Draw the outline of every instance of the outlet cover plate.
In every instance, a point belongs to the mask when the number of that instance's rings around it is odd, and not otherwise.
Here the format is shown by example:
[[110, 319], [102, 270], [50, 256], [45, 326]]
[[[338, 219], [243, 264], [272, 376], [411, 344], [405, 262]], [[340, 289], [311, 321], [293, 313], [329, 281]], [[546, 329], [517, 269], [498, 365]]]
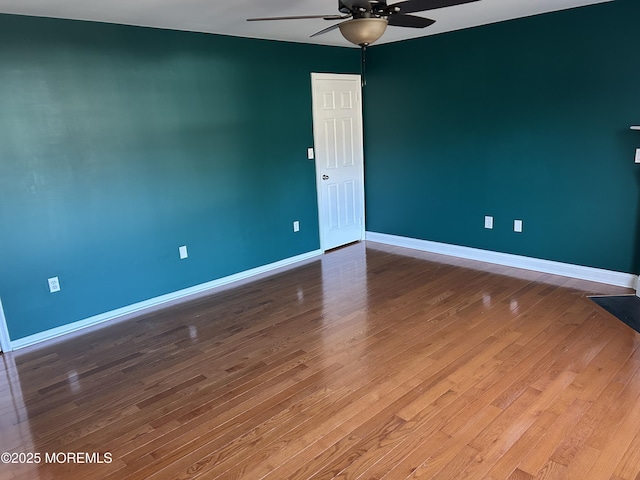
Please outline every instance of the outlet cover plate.
[[523, 230], [523, 221], [521, 220], [514, 220], [514, 232], [521, 233]]
[[484, 223], [484, 228], [487, 229], [493, 229], [493, 216], [485, 216]]
[[294, 221], [293, 224], [293, 231], [295, 232], [299, 232], [300, 228], [300, 224], [299, 221]]
[[60, 283], [58, 277], [52, 277], [48, 279], [48, 283], [50, 292], [51, 293], [59, 292], [61, 290]]
[[188, 258], [188, 254], [187, 247], [186, 245], [179, 247], [179, 253], [180, 259], [184, 259]]

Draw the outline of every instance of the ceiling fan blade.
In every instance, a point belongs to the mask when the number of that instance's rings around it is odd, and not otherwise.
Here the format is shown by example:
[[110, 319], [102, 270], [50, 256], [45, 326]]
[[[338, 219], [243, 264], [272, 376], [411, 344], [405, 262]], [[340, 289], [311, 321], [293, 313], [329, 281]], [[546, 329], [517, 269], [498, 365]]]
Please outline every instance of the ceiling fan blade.
[[[339, 7], [338, 7], [340, 11], [344, 11], [344, 8], [353, 13], [354, 9], [363, 9], [366, 11], [372, 11], [372, 5], [369, 0], [339, 0]], [[387, 3], [386, 2], [381, 3]]]
[[283, 20], [288, 20], [311, 19], [339, 20], [347, 18], [350, 16], [338, 15], [307, 15], [305, 16], [290, 16], [272, 17], [250, 18], [246, 21], [260, 21]]
[[400, 13], [411, 13], [424, 11], [447, 7], [469, 3], [475, 2], [480, 0], [408, 0], [389, 5], [390, 10], [395, 7], [400, 8]]
[[425, 18], [417, 16], [411, 15], [396, 14], [389, 16], [388, 20], [388, 24], [394, 26], [417, 28], [424, 28], [429, 26], [435, 23], [435, 20]]
[[310, 38], [311, 38], [324, 34], [328, 32], [336, 29], [339, 28], [340, 23], [336, 24], [335, 24], [311, 35]]

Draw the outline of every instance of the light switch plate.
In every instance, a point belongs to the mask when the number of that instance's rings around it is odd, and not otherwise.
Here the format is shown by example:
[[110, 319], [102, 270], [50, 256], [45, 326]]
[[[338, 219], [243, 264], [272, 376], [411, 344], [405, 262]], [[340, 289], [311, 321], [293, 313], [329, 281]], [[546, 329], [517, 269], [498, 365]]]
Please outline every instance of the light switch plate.
[[493, 229], [493, 216], [485, 216], [484, 224], [484, 228], [489, 229]]
[[187, 247], [185, 244], [185, 246], [181, 246], [179, 247], [179, 251], [180, 259], [184, 259], [188, 258], [188, 254]]
[[523, 229], [523, 221], [521, 220], [514, 220], [514, 232], [521, 233]]
[[314, 158], [314, 151], [313, 147], [309, 147], [308, 150], [307, 155], [309, 160], [313, 160]]
[[299, 232], [300, 228], [300, 224], [299, 221], [294, 221], [293, 224], [293, 231], [295, 232]]
[[637, 150], [636, 148], [635, 159], [635, 163], [640, 163], [640, 148], [638, 148]]

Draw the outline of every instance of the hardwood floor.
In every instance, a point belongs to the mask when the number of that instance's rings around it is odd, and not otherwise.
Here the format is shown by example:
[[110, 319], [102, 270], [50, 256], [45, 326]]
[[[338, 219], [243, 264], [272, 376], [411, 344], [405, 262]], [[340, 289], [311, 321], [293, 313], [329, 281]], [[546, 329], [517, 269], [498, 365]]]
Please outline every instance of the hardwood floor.
[[637, 479], [640, 469], [640, 335], [592, 303], [585, 295], [630, 293], [625, 289], [369, 243], [350, 246], [299, 267], [183, 304], [40, 347], [3, 355], [0, 376], [0, 451], [42, 455], [39, 464], [0, 464], [0, 479], [164, 479], [168, 478], [317, 479]]

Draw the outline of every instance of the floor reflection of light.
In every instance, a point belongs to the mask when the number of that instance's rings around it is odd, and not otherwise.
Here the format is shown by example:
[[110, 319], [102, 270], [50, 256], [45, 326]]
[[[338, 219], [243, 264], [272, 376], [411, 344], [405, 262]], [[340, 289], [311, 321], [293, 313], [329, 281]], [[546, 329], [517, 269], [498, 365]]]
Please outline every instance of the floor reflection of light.
[[491, 307], [491, 295], [489, 294], [484, 294], [483, 297], [483, 305], [486, 307]]
[[510, 311], [513, 313], [517, 313], [519, 306], [518, 301], [516, 300], [511, 300], [510, 305]]
[[29, 424], [26, 406], [23, 399], [23, 395], [18, 372], [15, 362], [14, 354], [10, 353], [0, 355], [3, 368], [0, 372], [0, 411], [2, 411], [2, 422], [0, 422], [0, 451], [5, 452], [18, 449], [23, 452], [34, 451], [34, 443]]
[[[323, 349], [327, 366], [336, 361], [336, 351], [346, 352], [347, 358], [340, 361], [355, 368], [362, 368], [362, 362], [357, 361], [366, 358], [368, 342], [366, 340], [370, 328], [368, 310], [368, 289], [366, 253], [364, 243], [326, 254], [322, 261], [322, 326]], [[365, 375], [367, 370], [362, 370]], [[345, 255], [348, 250], [349, 254]]]
[[190, 326], [189, 329], [189, 335], [192, 340], [196, 340], [198, 338], [198, 334], [197, 327], [193, 326]]
[[75, 393], [79, 392], [81, 388], [77, 371], [73, 370], [67, 374], [68, 382], [72, 392]]
[[299, 302], [303, 301], [304, 299], [304, 292], [301, 287], [298, 286], [297, 289], [297, 297]]

